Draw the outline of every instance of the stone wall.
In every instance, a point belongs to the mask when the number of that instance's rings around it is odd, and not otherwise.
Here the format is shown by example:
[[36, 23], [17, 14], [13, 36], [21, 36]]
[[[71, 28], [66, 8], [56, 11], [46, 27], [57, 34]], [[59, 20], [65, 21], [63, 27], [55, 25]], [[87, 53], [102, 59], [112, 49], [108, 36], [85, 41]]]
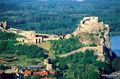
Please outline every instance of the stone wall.
[[18, 32], [18, 36], [19, 35], [23, 36], [27, 38], [32, 38], [36, 37], [35, 33], [36, 35], [35, 31], [20, 31], [22, 32]]
[[43, 42], [43, 41], [42, 37], [36, 37], [32, 38], [16, 38], [16, 39], [19, 43], [23, 43], [24, 45], [24, 43], [29, 44], [39, 44]]

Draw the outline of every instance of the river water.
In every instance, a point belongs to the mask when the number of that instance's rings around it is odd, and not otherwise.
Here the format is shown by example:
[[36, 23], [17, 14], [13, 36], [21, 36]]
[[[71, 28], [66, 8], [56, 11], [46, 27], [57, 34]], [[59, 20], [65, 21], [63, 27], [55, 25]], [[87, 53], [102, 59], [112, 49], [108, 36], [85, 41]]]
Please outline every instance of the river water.
[[120, 35], [118, 36], [111, 36], [110, 39], [111, 47], [112, 51], [114, 51], [118, 57], [119, 55], [120, 57]]

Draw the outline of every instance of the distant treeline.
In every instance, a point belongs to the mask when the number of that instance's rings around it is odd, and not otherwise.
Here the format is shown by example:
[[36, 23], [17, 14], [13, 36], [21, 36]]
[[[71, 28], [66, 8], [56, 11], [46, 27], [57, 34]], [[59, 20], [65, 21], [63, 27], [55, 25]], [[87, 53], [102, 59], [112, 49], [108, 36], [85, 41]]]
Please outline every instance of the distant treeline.
[[9, 27], [11, 27], [28, 30], [35, 30], [38, 32], [55, 34], [62, 35], [72, 32], [77, 26], [77, 25], [82, 18], [86, 16], [97, 16], [101, 18], [99, 19], [103, 21], [106, 23], [110, 24], [111, 29], [111, 33], [118, 34], [118, 33], [120, 29], [120, 4], [119, 0], [85, 0], [82, 2], [78, 2], [75, 0], [51, 0], [45, 1], [23, 0], [17, 1], [19, 0], [5, 0], [7, 1], [1, 0], [0, 3], [0, 19], [3, 20], [7, 20], [8, 22]]

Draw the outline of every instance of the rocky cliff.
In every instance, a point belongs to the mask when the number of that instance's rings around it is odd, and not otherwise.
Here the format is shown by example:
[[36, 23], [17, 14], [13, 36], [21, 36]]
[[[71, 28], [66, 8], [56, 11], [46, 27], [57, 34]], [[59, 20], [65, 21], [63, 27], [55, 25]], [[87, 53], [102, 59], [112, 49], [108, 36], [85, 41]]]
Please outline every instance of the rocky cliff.
[[99, 58], [99, 60], [104, 60], [105, 58], [105, 52], [108, 54], [110, 54], [110, 50], [109, 52], [110, 48], [109, 33], [110, 27], [109, 29], [109, 25], [102, 23], [104, 22], [99, 22], [99, 18], [94, 16], [90, 17], [84, 17], [83, 20], [81, 20], [79, 25], [75, 31], [71, 34], [69, 34], [65, 35], [65, 39], [67, 39], [73, 36], [79, 36], [80, 38], [80, 42], [87, 46], [87, 50], [88, 49], [90, 48], [90, 50], [92, 46], [94, 51], [95, 51]]

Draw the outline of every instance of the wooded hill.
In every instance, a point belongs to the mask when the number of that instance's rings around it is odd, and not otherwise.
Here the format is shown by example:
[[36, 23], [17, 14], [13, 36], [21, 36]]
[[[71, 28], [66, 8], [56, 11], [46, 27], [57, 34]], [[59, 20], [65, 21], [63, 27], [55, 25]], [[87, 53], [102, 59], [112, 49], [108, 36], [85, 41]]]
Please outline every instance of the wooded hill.
[[97, 16], [106, 23], [110, 24], [112, 34], [118, 34], [120, 29], [120, 5], [119, 7], [120, 3], [119, 0], [86, 0], [78, 2], [77, 0], [18, 0], [1, 0], [0, 3], [0, 19], [3, 20], [7, 20], [8, 22], [9, 27], [11, 27], [28, 30], [35, 30], [38, 32], [45, 33], [49, 33], [54, 34], [63, 35], [67, 33], [73, 32], [74, 29], [76, 29], [77, 25], [79, 22], [79, 20], [86, 16], [93, 16], [91, 15]]

